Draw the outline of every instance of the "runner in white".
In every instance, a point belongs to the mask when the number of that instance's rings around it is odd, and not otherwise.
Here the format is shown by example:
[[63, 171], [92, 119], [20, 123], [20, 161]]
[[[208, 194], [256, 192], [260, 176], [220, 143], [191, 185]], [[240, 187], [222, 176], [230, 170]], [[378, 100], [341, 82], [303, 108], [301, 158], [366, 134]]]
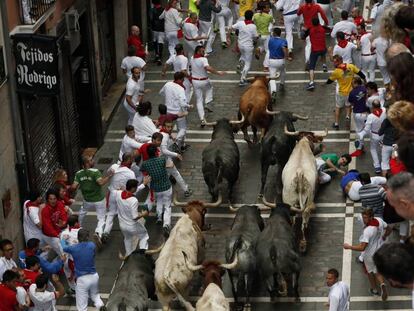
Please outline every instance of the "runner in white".
[[194, 54], [195, 48], [200, 44], [200, 40], [203, 40], [208, 38], [205, 36], [201, 36], [199, 35], [198, 18], [197, 13], [194, 12], [193, 11], [185, 21], [183, 25], [184, 41], [184, 43], [185, 49], [187, 53], [188, 59], [191, 59]]
[[302, 0], [278, 0], [275, 4], [277, 10], [282, 11], [286, 35], [286, 39], [288, 44], [289, 60], [291, 60], [293, 56], [293, 29], [296, 25], [299, 34], [299, 26], [298, 22], [299, 16], [297, 15], [297, 11]]
[[128, 47], [128, 56], [127, 56], [122, 60], [121, 64], [121, 68], [128, 79], [132, 76], [131, 68], [137, 67], [141, 69], [140, 74], [140, 78], [139, 80], [141, 88], [141, 91], [144, 91], [144, 87], [145, 71], [147, 69], [147, 65], [145, 61], [141, 58], [137, 56], [135, 56], [136, 52], [136, 47], [132, 45]]
[[223, 48], [227, 48], [228, 46], [228, 42], [229, 40], [227, 35], [227, 31], [231, 26], [233, 23], [233, 15], [231, 11], [229, 6], [230, 4], [230, 0], [219, 0], [222, 10], [218, 13], [216, 13], [217, 23], [218, 21], [220, 35], [221, 43]]
[[134, 117], [136, 113], [136, 107], [143, 97], [144, 92], [143, 91], [140, 83], [140, 79], [141, 69], [137, 67], [131, 68], [132, 76], [128, 80], [126, 86], [125, 100], [123, 104], [128, 114], [128, 125], [132, 124]]
[[326, 283], [329, 288], [330, 286], [329, 293], [329, 311], [349, 311], [350, 297], [350, 289], [348, 285], [342, 281], [338, 281], [339, 275], [337, 269], [329, 269], [326, 276]]
[[128, 153], [134, 153], [136, 149], [139, 149], [142, 145], [142, 143], [138, 142], [135, 138], [135, 134], [134, 127], [131, 125], [127, 125], [125, 128], [125, 134], [122, 140], [122, 141], [119, 154], [119, 161], [122, 161], [123, 154]]
[[40, 219], [39, 214], [40, 207], [42, 203], [42, 197], [39, 192], [31, 192], [29, 195], [29, 200], [25, 201], [23, 205], [23, 227], [25, 240], [26, 244], [29, 239], [34, 238], [38, 239], [42, 245], [44, 244], [43, 240], [42, 227]]
[[166, 36], [168, 43], [168, 48], [170, 56], [175, 54], [175, 46], [179, 43], [178, 34], [179, 29], [180, 31], [182, 20], [180, 14], [176, 8], [178, 0], [170, 0], [167, 6], [163, 12], [158, 19], [164, 19], [164, 27]]
[[376, 59], [378, 67], [383, 78], [385, 88], [389, 88], [391, 80], [390, 76], [387, 69], [387, 63], [385, 58], [385, 54], [387, 50], [390, 45], [390, 42], [386, 39], [380, 36], [376, 38], [372, 42], [371, 46], [373, 51], [375, 51], [376, 55]]
[[372, 81], [373, 83], [375, 80], [376, 55], [376, 53], [372, 51], [371, 45], [371, 41], [373, 38], [371, 33], [367, 33], [365, 29], [365, 25], [366, 24], [362, 23], [358, 26], [360, 38], [357, 43], [357, 47], [361, 49], [361, 70], [365, 75], [368, 82]]
[[331, 37], [335, 39], [338, 32], [340, 31], [344, 33], [345, 35], [345, 39], [349, 40], [350, 39], [352, 35], [356, 35], [357, 33], [357, 26], [352, 21], [348, 19], [348, 12], [346, 11], [342, 11], [341, 14], [341, 21], [337, 22], [334, 26], [331, 33]]
[[[343, 63], [349, 64], [353, 64], [353, 53], [357, 48], [357, 46], [351, 42], [347, 41], [345, 38], [345, 34], [341, 31], [339, 31], [336, 36], [337, 40], [337, 44], [334, 46], [332, 54], [330, 56], [334, 55], [338, 55], [342, 57]], [[329, 51], [332, 48], [328, 48]]]

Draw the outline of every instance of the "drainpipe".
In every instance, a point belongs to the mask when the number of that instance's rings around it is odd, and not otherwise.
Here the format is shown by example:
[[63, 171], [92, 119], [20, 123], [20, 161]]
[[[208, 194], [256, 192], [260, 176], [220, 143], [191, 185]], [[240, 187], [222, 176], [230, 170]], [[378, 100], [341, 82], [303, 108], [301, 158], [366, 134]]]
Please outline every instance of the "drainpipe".
[[18, 183], [20, 202], [23, 202], [26, 196], [27, 196], [28, 184], [26, 161], [24, 146], [19, 108], [19, 101], [16, 90], [16, 82], [14, 72], [15, 71], [12, 52], [11, 40], [9, 36], [7, 7], [5, 1], [0, 1], [0, 10], [2, 13], [2, 22], [4, 45], [4, 49], [6, 57], [7, 75], [10, 100], [11, 104], [10, 106], [11, 112], [15, 146], [16, 158], [16, 168]]

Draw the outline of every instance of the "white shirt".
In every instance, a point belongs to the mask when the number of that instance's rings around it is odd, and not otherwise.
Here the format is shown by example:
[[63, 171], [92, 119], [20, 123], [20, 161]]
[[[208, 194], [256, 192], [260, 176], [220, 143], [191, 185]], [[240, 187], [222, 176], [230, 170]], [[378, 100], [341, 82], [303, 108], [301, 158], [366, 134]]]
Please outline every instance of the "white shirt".
[[370, 55], [375, 52], [371, 52], [371, 41], [372, 35], [371, 33], [367, 33], [363, 35], [362, 35], [360, 39], [361, 51], [361, 55], [363, 56]]
[[350, 291], [349, 286], [345, 283], [341, 281], [339, 281], [330, 287], [329, 296], [329, 311], [348, 311], [349, 309], [349, 303]]
[[[124, 199], [122, 197], [122, 191], [116, 191], [115, 195], [118, 213], [118, 218], [119, 222], [127, 226], [133, 226], [140, 223], [133, 219], [138, 218], [138, 207], [139, 203], [136, 197], [134, 196]], [[139, 191], [145, 187], [142, 183], [138, 188], [137, 191]]]
[[336, 36], [337, 32], [341, 31], [344, 32], [346, 37], [351, 35], [352, 33], [356, 34], [357, 32], [357, 28], [355, 24], [352, 21], [348, 20], [341, 20], [335, 24], [332, 30], [331, 35], [332, 38], [336, 38]]
[[167, 82], [162, 88], [159, 93], [160, 95], [164, 96], [165, 100], [165, 104], [167, 108], [167, 113], [175, 114], [186, 111], [189, 106], [186, 98], [185, 89], [180, 85], [174, 82]]
[[377, 134], [380, 128], [383, 121], [386, 117], [386, 112], [385, 108], [381, 108], [382, 110], [380, 117], [378, 117], [372, 113], [367, 116], [367, 118], [363, 132], [368, 133], [370, 132], [379, 135]]
[[[199, 31], [198, 26], [192, 23], [186, 22], [183, 26], [183, 33], [185, 38], [189, 39], [193, 39], [199, 37]], [[194, 40], [192, 40], [190, 41], [194, 42]]]
[[363, 258], [369, 258], [373, 256], [378, 249], [382, 246], [384, 242], [382, 238], [384, 232], [387, 227], [387, 225], [382, 219], [378, 217], [374, 217], [379, 223], [379, 227], [373, 226], [368, 226], [364, 228], [362, 235], [359, 242], [368, 244], [362, 254]]
[[279, 0], [274, 4], [277, 10], [282, 11], [283, 11], [283, 14], [289, 13], [293, 11], [298, 10], [299, 6], [300, 6], [301, 0]]
[[36, 225], [40, 223], [39, 212], [39, 207], [35, 206], [26, 207], [30, 201], [28, 199], [23, 205], [23, 226], [25, 239], [26, 241], [32, 238], [36, 238], [40, 240], [42, 240], [42, 233], [41, 229], [37, 227], [38, 226]]
[[372, 104], [374, 100], [379, 100], [382, 109], [385, 103], [385, 97], [386, 89], [384, 88], [378, 88], [378, 94], [375, 94], [368, 97], [366, 103], [367, 107], [371, 110], [372, 110]]
[[60, 235], [60, 239], [63, 240], [64, 240], [70, 245], [78, 244], [79, 243], [78, 238], [78, 232], [80, 228], [73, 228], [69, 229], [69, 226], [63, 230]]
[[15, 262], [11, 257], [11, 259], [7, 259], [4, 257], [0, 257], [0, 281], [2, 281], [2, 278], [5, 271], [10, 270], [14, 268], [17, 268], [17, 264]]
[[376, 58], [378, 66], [384, 67], [387, 65], [385, 57], [385, 53], [389, 46], [389, 41], [382, 37], [378, 37], [374, 39], [372, 43], [372, 47], [374, 47], [376, 52]]
[[188, 59], [186, 56], [182, 55], [171, 55], [166, 62], [166, 64], [171, 65], [173, 65], [174, 72], [178, 72], [186, 70], [188, 70]]
[[177, 9], [171, 7], [168, 11], [164, 10], [162, 14], [160, 15], [159, 19], [164, 19], [164, 24], [165, 32], [167, 32], [178, 31], [182, 22], [182, 19]]
[[178, 156], [178, 154], [169, 150], [168, 148], [173, 144], [173, 142], [168, 133], [161, 132], [161, 133], [163, 136], [163, 138], [160, 147], [160, 155], [164, 155], [166, 158], [167, 165], [170, 166], [173, 164], [171, 158], [174, 158]]
[[134, 139], [129, 137], [127, 134], [125, 134], [122, 141], [120, 150], [119, 155], [119, 160], [123, 160], [122, 159], [123, 154], [132, 152], [136, 149], [140, 148], [142, 145], [143, 144]]
[[[142, 69], [146, 64], [146, 63], [142, 58], [135, 56], [127, 56], [122, 60], [121, 65], [121, 69], [126, 70], [126, 74], [129, 79], [132, 76], [131, 69], [135, 67], [138, 67]], [[140, 78], [139, 81], [144, 81], [145, 75], [145, 71], [141, 70], [140, 74]]]
[[341, 48], [338, 44], [336, 45], [335, 46], [333, 50], [333, 55], [338, 55], [342, 56], [343, 60], [344, 63], [351, 64], [353, 63], [352, 58], [352, 53], [357, 47], [356, 45], [350, 42], [349, 41], [345, 47], [346, 48]]
[[[136, 81], [135, 81], [132, 77], [128, 79], [126, 86], [126, 96], [131, 96], [131, 100], [134, 105], [137, 105], [139, 95], [142, 95], [141, 88], [142, 88], [141, 85], [140, 80]], [[128, 104], [126, 100], [125, 98], [125, 103]]]
[[32, 284], [29, 288], [28, 293], [32, 302], [33, 302], [34, 306], [31, 310], [36, 311], [55, 311], [56, 296], [55, 292], [46, 291], [42, 292], [36, 291], [37, 287], [36, 284]]
[[151, 141], [151, 138], [153, 133], [158, 131], [158, 130], [150, 117], [146, 116], [142, 116], [137, 113], [136, 113], [133, 119], [132, 125], [134, 126], [136, 139], [140, 142], [144, 143], [147, 142]]
[[112, 172], [113, 170], [114, 174], [110, 179], [110, 181], [108, 186], [108, 190], [112, 192], [112, 191], [119, 190], [125, 190], [126, 185], [127, 181], [131, 179], [135, 179], [135, 175], [133, 171], [129, 168], [124, 166], [120, 166], [119, 164], [114, 164], [107, 170]]
[[208, 78], [208, 73], [206, 69], [207, 65], [208, 67], [209, 65], [207, 58], [203, 57], [196, 58], [192, 57], [190, 62], [192, 71], [191, 73], [192, 77], [199, 78]]
[[246, 25], [245, 21], [240, 21], [238, 22], [231, 27], [235, 29], [239, 30], [238, 41], [239, 46], [247, 48], [253, 48], [253, 39], [257, 38], [258, 36], [256, 25], [252, 24], [250, 24]]

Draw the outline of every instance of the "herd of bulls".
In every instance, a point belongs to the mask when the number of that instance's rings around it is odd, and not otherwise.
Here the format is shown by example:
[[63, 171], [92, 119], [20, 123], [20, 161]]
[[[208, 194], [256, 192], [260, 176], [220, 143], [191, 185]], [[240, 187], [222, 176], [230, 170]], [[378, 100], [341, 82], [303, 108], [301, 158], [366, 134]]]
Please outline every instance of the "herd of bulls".
[[[300, 253], [306, 250], [305, 230], [309, 222], [310, 214], [315, 207], [314, 198], [316, 192], [318, 176], [314, 155], [318, 152], [323, 138], [327, 133], [319, 136], [312, 132], [296, 132], [293, 123], [299, 119], [304, 120], [308, 118], [289, 112], [270, 111], [271, 104], [266, 78], [257, 78], [241, 97], [239, 111], [239, 121], [231, 121], [223, 119], [207, 124], [214, 127], [211, 143], [204, 149], [202, 156], [202, 171], [214, 203], [207, 203], [199, 201], [179, 202], [174, 196], [174, 206], [181, 206], [184, 213], [171, 231], [167, 240], [156, 250], [137, 250], [125, 258], [107, 305], [107, 310], [148, 310], [149, 298], [157, 297], [164, 310], [170, 310], [170, 303], [176, 297], [187, 310], [231, 310], [223, 292], [221, 279], [225, 271], [228, 271], [236, 307], [250, 310], [250, 296], [255, 282], [259, 278], [264, 282], [271, 297], [286, 296], [290, 287], [295, 298], [299, 301], [298, 281], [301, 268], [300, 263]], [[234, 138], [234, 132], [242, 129], [246, 141], [251, 144], [247, 131], [248, 126], [252, 127], [255, 142], [259, 141], [256, 128], [261, 128], [261, 161], [262, 173], [260, 195], [264, 204], [254, 205], [244, 205], [236, 209], [232, 205], [232, 193], [233, 187], [238, 178], [240, 166], [240, 153]], [[216, 261], [203, 261], [205, 244], [202, 232], [205, 228], [205, 216], [207, 209], [219, 206], [222, 202], [223, 180], [227, 181], [227, 192], [231, 210], [236, 213], [227, 241], [225, 255], [227, 264]], [[197, 269], [201, 271], [204, 278], [202, 295], [194, 308], [187, 298], [188, 289], [194, 273]], [[277, 164], [275, 203], [268, 202], [263, 195], [269, 166]], [[292, 224], [291, 214], [302, 214], [302, 230], [299, 245]], [[260, 211], [271, 208], [270, 216], [265, 226]], [[155, 263], [150, 255], [160, 253]], [[243, 293], [246, 298], [243, 302], [239, 301]]]

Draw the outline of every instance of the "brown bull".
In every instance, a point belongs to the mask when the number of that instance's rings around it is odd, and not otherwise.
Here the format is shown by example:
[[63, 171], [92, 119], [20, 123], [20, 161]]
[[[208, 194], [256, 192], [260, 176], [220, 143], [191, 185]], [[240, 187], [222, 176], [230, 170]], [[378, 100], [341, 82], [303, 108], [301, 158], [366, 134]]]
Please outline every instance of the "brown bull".
[[257, 128], [261, 129], [260, 139], [262, 139], [270, 126], [273, 118], [273, 115], [279, 113], [271, 111], [271, 98], [268, 89], [268, 77], [256, 77], [250, 86], [241, 97], [239, 107], [239, 120], [242, 114], [246, 119], [241, 127], [244, 135], [244, 138], [249, 145], [252, 145], [247, 130], [248, 126], [252, 126], [253, 136], [253, 143], [258, 143]]

